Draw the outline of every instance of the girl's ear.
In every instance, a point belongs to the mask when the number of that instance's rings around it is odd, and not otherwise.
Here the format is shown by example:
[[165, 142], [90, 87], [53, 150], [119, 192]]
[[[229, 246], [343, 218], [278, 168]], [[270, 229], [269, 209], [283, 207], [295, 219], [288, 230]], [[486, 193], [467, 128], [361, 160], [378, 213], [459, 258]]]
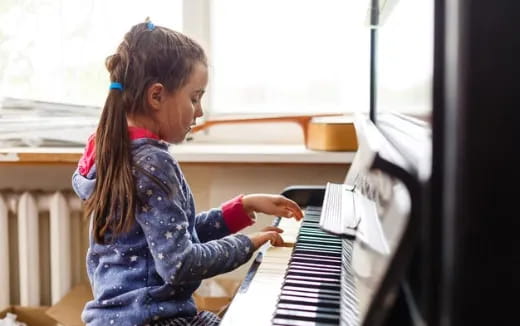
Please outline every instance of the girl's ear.
[[161, 101], [164, 89], [164, 86], [160, 83], [154, 83], [148, 88], [146, 96], [147, 102], [149, 106], [152, 110], [159, 110], [161, 106]]

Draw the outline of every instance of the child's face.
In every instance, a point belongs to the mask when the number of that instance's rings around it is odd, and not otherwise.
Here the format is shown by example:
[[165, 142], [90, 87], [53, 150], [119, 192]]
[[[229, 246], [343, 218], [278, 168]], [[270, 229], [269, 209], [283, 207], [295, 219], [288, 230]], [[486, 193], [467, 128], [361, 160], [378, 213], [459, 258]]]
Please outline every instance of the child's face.
[[165, 99], [161, 103], [161, 107], [156, 118], [159, 125], [159, 136], [164, 140], [170, 143], [179, 143], [183, 141], [198, 117], [202, 117], [203, 113], [201, 103], [201, 99], [205, 91], [208, 81], [208, 71], [206, 66], [201, 63], [196, 64], [192, 73], [187, 82], [181, 89], [169, 94], [165, 94]]

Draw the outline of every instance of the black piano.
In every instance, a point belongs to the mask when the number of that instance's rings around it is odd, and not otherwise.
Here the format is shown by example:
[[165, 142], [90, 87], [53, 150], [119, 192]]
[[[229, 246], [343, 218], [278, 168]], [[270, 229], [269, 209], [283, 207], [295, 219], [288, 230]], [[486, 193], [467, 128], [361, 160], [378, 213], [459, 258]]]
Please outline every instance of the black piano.
[[511, 259], [504, 254], [510, 243], [505, 222], [516, 218], [508, 178], [499, 176], [499, 170], [508, 173], [518, 170], [518, 144], [514, 143], [513, 129], [519, 124], [520, 93], [517, 84], [519, 38], [515, 36], [520, 27], [517, 2], [490, 1], [432, 0], [433, 19], [432, 76], [429, 100], [431, 113], [422, 119], [397, 112], [386, 112], [377, 94], [377, 49], [379, 33], [386, 27], [380, 19], [392, 16], [383, 6], [394, 9], [410, 1], [371, 1], [371, 4], [372, 89], [371, 112], [356, 116], [355, 124], [359, 147], [344, 183], [356, 192], [366, 206], [360, 205], [362, 214], [352, 234], [333, 233], [322, 226], [324, 208], [331, 205], [326, 186], [290, 186], [282, 192], [306, 209], [302, 223], [278, 219], [273, 222], [288, 230], [291, 239], [287, 247], [275, 248], [268, 245], [261, 248], [246, 277], [223, 318], [221, 325], [509, 325], [512, 317], [504, 291], [511, 288]]

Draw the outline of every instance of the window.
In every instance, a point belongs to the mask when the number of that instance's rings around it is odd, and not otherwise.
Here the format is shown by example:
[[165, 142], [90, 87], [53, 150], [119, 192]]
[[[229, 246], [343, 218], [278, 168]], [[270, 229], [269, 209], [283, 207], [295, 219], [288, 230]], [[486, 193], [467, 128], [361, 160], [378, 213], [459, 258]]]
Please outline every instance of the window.
[[332, 0], [328, 1], [274, 0], [221, 0], [211, 2], [211, 55], [210, 59], [212, 96], [210, 105], [212, 114], [247, 113], [251, 114], [268, 113], [318, 113], [362, 111], [368, 108], [369, 76], [369, 31], [364, 22], [368, 5], [367, 1]]
[[[108, 74], [104, 65], [105, 58], [112, 53], [129, 27], [149, 16], [154, 23], [182, 31], [196, 39], [208, 51], [210, 80], [207, 95], [202, 99], [207, 119], [219, 115], [241, 114], [258, 115], [368, 112], [369, 104], [369, 30], [366, 23], [369, 1], [320, 0], [153, 0], [142, 2], [115, 0], [69, 0], [65, 1], [43, 0], [4, 0], [0, 6], [0, 97], [8, 97], [91, 106], [89, 113], [92, 117], [92, 107], [102, 107], [108, 90]], [[413, 75], [419, 85], [390, 85], [384, 96], [397, 96], [402, 88], [428, 90], [432, 66], [425, 68], [420, 65], [431, 59], [432, 34], [420, 40], [424, 47], [392, 61], [392, 66], [383, 65], [394, 74]], [[419, 41], [405, 34], [399, 39], [388, 39], [384, 46], [389, 50]], [[274, 134], [271, 128], [259, 128], [258, 133]], [[431, 10], [428, 6], [417, 4], [419, 11]], [[253, 134], [257, 139], [259, 134], [246, 128], [245, 134]], [[419, 56], [425, 60], [408, 61]], [[85, 139], [84, 135], [77, 135], [76, 139]], [[236, 132], [229, 135], [236, 139]]]
[[0, 13], [0, 97], [8, 97], [64, 103], [99, 106], [103, 106], [109, 83], [108, 76], [104, 63], [107, 56], [113, 53], [124, 34], [134, 24], [143, 21], [148, 15], [155, 23], [178, 30], [182, 30], [182, 0], [127, 1], [119, 0], [104, 1], [100, 0], [77, 0], [57, 1], [53, 0], [15, 1], [2, 1]]
[[378, 98], [377, 102], [378, 112], [396, 112], [427, 117], [431, 114], [432, 104], [433, 52], [433, 21], [434, 15], [433, 0], [420, 1], [412, 0], [400, 0], [379, 30], [377, 52]]

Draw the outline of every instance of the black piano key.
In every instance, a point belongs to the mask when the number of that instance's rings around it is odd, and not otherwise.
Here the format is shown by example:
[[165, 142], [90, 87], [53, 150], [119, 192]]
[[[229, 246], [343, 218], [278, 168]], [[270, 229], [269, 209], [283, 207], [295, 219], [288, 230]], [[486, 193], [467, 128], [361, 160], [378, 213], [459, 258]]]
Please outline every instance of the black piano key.
[[327, 278], [340, 280], [341, 274], [342, 273], [338, 272], [321, 271], [309, 270], [300, 268], [296, 268], [292, 267], [288, 272], [288, 274], [292, 275], [311, 276], [318, 276], [322, 278]]
[[275, 315], [275, 319], [280, 320], [291, 320], [295, 321], [298, 320], [304, 322], [311, 322], [307, 324], [296, 324], [294, 323], [286, 325], [339, 325], [339, 318], [335, 318], [330, 314], [314, 314], [306, 312], [300, 312], [285, 309], [279, 313], [277, 312]]
[[297, 245], [294, 247], [294, 251], [298, 253], [303, 253], [310, 254], [327, 256], [340, 258], [342, 258], [338, 256], [337, 252], [322, 250], [324, 249], [320, 248], [319, 249], [301, 245]]
[[319, 307], [308, 306], [295, 304], [287, 303], [280, 303], [278, 306], [279, 309], [287, 309], [303, 311], [308, 311], [325, 313], [334, 314], [339, 314], [339, 308]]
[[289, 290], [305, 292], [314, 293], [321, 295], [326, 294], [324, 295], [331, 294], [329, 295], [339, 294], [339, 292], [332, 290], [315, 288], [313, 287], [307, 287], [293, 286], [289, 284], [282, 286], [282, 291], [285, 290]]
[[340, 280], [338, 279], [331, 279], [319, 277], [315, 277], [306, 275], [300, 275], [288, 274], [286, 277], [287, 280], [299, 280], [306, 281], [319, 282], [323, 284], [330, 285], [335, 285], [340, 286]]
[[301, 245], [310, 246], [316, 248], [323, 248], [327, 250], [332, 250], [335, 252], [341, 253], [341, 248], [337, 248], [340, 244], [341, 243], [331, 244], [325, 241], [319, 242], [321, 243], [312, 242], [308, 240], [300, 238], [298, 241], [297, 245]]
[[320, 244], [307, 242], [305, 241], [300, 241], [302, 242], [297, 242], [294, 247], [297, 248], [301, 248], [305, 249], [316, 250], [322, 254], [326, 253], [327, 252], [333, 252], [335, 256], [341, 257], [341, 249], [336, 246], [332, 246], [324, 244]]
[[[319, 242], [323, 243], [327, 243], [331, 244], [336, 245], [336, 246], [341, 244], [341, 240], [331, 238], [321, 237], [319, 240]], [[315, 242], [317, 241], [317, 237], [312, 235], [313, 234], [307, 234], [303, 235], [303, 234], [299, 236], [299, 241], [301, 241], [306, 240]]]
[[340, 300], [327, 299], [321, 298], [314, 298], [299, 296], [280, 295], [279, 300], [279, 304], [284, 303], [300, 305], [305, 306], [311, 306], [316, 308], [320, 307], [339, 308], [340, 304]]
[[341, 253], [340, 249], [325, 245], [309, 243], [303, 242], [302, 242], [294, 244], [296, 245], [293, 247], [301, 250], [305, 250], [305, 249], [313, 251], [320, 255], [331, 255], [335, 257], [341, 258]]
[[304, 268], [310, 270], [323, 270], [336, 271], [340, 272], [341, 270], [340, 266], [328, 265], [318, 264], [309, 262], [305, 262], [291, 261], [289, 264], [289, 268]]
[[327, 268], [327, 266], [323, 267], [312, 267], [291, 262], [288, 266], [288, 270], [292, 271], [301, 272], [306, 272], [322, 274], [320, 273], [326, 273], [326, 275], [338, 275], [339, 278], [341, 274], [341, 270], [332, 268]]
[[340, 256], [338, 251], [337, 250], [316, 246], [311, 246], [304, 244], [299, 244], [294, 246], [294, 251], [298, 252], [299, 254], [300, 252], [304, 253], [322, 255], [336, 257], [341, 260], [341, 256]]
[[299, 287], [310, 287], [318, 289], [324, 289], [333, 290], [339, 292], [340, 290], [340, 286], [335, 285], [322, 282], [308, 281], [301, 280], [295, 279], [289, 279], [285, 280], [284, 285], [294, 286]]
[[301, 257], [322, 259], [338, 261], [341, 262], [341, 258], [337, 255], [326, 255], [329, 257], [325, 257], [323, 253], [317, 252], [319, 253], [310, 252], [306, 252], [302, 249], [301, 249], [297, 252], [293, 250], [292, 256], [295, 257]]
[[313, 321], [298, 320], [292, 319], [279, 318], [275, 318], [274, 320], [273, 318], [273, 326], [336, 326], [339, 324], [337, 323], [325, 323]]
[[320, 230], [306, 228], [302, 228], [298, 236], [300, 237], [303, 236], [315, 236], [317, 240], [318, 239], [332, 239], [332, 237], [328, 234]]
[[293, 251], [292, 257], [296, 257], [310, 259], [319, 260], [319, 262], [323, 261], [321, 260], [339, 262], [341, 265], [341, 257], [337, 257], [336, 255], [332, 256], [327, 256], [326, 258], [323, 254], [319, 253], [314, 253], [306, 252], [302, 249], [297, 252]]
[[338, 300], [342, 298], [340, 296], [338, 293], [332, 294], [328, 294], [316, 292], [310, 292], [298, 291], [282, 289], [281, 293], [285, 295], [301, 296], [304, 297], [321, 298], [334, 300]]
[[[294, 256], [289, 262], [288, 268], [296, 268], [301, 267], [299, 268], [305, 269], [305, 266], [309, 267], [313, 266], [304, 264], [322, 263], [322, 270], [336, 270], [336, 272], [340, 266], [341, 268], [341, 262], [338, 258], [337, 260], [331, 259], [325, 259], [328, 258], [332, 258], [329, 256], [323, 256], [327, 258], [322, 259], [313, 257], [311, 258], [303, 256]], [[308, 270], [312, 270], [310, 267]], [[296, 265], [293, 267], [292, 264]], [[320, 267], [314, 267], [319, 268]]]
[[289, 317], [287, 316], [297, 317], [302, 319], [325, 322], [335, 322], [333, 321], [339, 322], [338, 314], [324, 313], [308, 311], [293, 310], [285, 309], [277, 309], [276, 316], [281, 317]]

